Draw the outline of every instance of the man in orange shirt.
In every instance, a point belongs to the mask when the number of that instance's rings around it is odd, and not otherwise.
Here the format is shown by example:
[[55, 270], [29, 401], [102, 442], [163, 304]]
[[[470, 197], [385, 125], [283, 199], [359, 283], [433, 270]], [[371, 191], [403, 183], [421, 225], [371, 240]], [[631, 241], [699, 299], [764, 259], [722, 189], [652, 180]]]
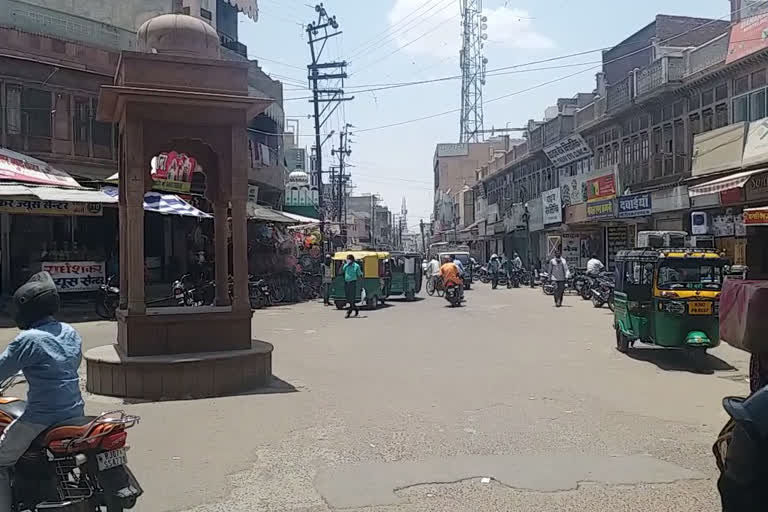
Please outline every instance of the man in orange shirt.
[[454, 285], [458, 287], [460, 296], [463, 297], [463, 284], [458, 267], [455, 263], [451, 261], [450, 256], [443, 259], [443, 264], [440, 269], [440, 275], [442, 279], [444, 290], [450, 285]]

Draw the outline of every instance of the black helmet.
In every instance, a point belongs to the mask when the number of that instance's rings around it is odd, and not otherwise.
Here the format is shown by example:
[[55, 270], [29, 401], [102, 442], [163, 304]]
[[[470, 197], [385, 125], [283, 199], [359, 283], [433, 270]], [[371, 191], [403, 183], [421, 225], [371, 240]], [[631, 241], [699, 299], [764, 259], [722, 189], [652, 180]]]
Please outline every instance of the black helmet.
[[36, 322], [48, 316], [54, 315], [59, 310], [59, 297], [55, 283], [48, 272], [40, 272], [35, 274], [24, 284], [17, 289], [13, 297], [15, 321], [20, 329], [28, 329]]
[[738, 423], [744, 426], [749, 433], [758, 438], [754, 440], [763, 440], [768, 439], [768, 387], [763, 387], [748, 398], [730, 397], [723, 398], [723, 406], [727, 413]]

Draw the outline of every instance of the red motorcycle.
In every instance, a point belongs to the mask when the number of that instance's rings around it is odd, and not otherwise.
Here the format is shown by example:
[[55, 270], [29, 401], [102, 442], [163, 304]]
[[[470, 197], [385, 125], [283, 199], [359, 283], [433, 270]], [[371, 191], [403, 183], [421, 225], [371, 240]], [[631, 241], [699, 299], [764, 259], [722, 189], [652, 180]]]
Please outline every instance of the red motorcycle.
[[[35, 512], [45, 510], [64, 512], [91, 512], [95, 511], [118, 512], [133, 508], [143, 491], [127, 465], [127, 430], [139, 423], [139, 418], [120, 411], [115, 411], [96, 416], [87, 416], [72, 419], [52, 425], [36, 439], [12, 470], [13, 512]], [[0, 382], [0, 432], [23, 414], [27, 403], [23, 400], [4, 396], [6, 391], [22, 380], [23, 376], [19, 374]]]

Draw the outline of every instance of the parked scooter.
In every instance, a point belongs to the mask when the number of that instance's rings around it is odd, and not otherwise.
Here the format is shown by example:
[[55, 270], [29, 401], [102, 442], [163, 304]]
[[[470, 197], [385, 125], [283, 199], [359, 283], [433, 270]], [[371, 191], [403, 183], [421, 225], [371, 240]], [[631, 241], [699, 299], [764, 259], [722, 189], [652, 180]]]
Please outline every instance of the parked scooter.
[[108, 278], [105, 284], [100, 286], [96, 297], [95, 308], [96, 313], [102, 318], [109, 320], [115, 319], [116, 314], [119, 304], [120, 289], [115, 284], [117, 277], [113, 275]]
[[[55, 511], [120, 511], [133, 508], [143, 491], [127, 464], [127, 430], [139, 423], [139, 417], [126, 414], [122, 411], [114, 411], [95, 416], [73, 418], [49, 427], [34, 441], [14, 466], [12, 474], [13, 510], [19, 512], [50, 510]], [[26, 402], [17, 398], [4, 396], [6, 391], [23, 380], [23, 375], [17, 374], [0, 383], [0, 432], [24, 413]]]
[[451, 284], [445, 289], [445, 298], [449, 303], [453, 307], [459, 307], [461, 304], [461, 294], [458, 286]]

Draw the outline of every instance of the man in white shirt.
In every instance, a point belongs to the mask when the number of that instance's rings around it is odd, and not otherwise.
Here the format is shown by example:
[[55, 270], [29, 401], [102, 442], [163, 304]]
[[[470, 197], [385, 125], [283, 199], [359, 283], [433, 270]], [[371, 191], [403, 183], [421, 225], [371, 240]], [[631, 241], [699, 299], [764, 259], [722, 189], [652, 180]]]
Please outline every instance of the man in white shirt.
[[428, 279], [436, 281], [435, 282], [437, 285], [437, 280], [440, 275], [440, 264], [435, 255], [433, 255], [427, 266], [426, 273]]
[[550, 278], [554, 283], [555, 287], [554, 294], [554, 299], [556, 307], [561, 307], [562, 305], [566, 282], [569, 274], [568, 266], [565, 258], [562, 258], [559, 248], [555, 253], [555, 257], [550, 260], [549, 264], [550, 270], [549, 272]]
[[587, 274], [591, 276], [596, 276], [605, 269], [603, 264], [594, 253], [591, 258], [587, 264]]

